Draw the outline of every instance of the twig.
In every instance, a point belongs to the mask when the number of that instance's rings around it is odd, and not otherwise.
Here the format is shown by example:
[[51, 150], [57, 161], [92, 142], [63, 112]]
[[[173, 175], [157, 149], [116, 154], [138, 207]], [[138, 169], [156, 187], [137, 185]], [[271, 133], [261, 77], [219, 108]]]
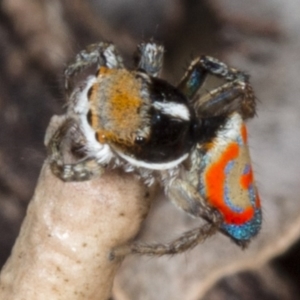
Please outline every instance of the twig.
[[124, 174], [119, 171], [107, 172], [104, 176], [85, 182], [64, 183], [52, 174], [46, 161], [41, 172], [35, 192], [30, 204], [18, 238], [13, 249], [11, 256], [4, 267], [0, 277], [0, 299], [12, 300], [21, 299], [52, 299], [70, 299], [75, 300], [86, 299], [109, 299], [114, 277], [122, 259], [109, 260], [109, 253], [112, 248], [130, 241], [137, 233], [142, 221], [147, 214], [150, 202], [144, 186], [131, 174]]

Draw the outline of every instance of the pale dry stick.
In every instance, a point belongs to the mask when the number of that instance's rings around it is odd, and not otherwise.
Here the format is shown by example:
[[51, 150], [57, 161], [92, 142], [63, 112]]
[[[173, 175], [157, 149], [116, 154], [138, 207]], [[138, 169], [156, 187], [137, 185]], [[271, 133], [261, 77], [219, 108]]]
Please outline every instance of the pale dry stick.
[[122, 259], [109, 260], [109, 253], [112, 248], [128, 242], [136, 235], [144, 218], [147, 214], [150, 204], [150, 198], [146, 189], [132, 174], [125, 174], [118, 170], [107, 172], [102, 176], [89, 181], [65, 183], [53, 175], [46, 161], [41, 172], [34, 195], [29, 205], [25, 219], [11, 255], [4, 267], [0, 276], [0, 300], [7, 300], [71, 300], [109, 300], [114, 277]]

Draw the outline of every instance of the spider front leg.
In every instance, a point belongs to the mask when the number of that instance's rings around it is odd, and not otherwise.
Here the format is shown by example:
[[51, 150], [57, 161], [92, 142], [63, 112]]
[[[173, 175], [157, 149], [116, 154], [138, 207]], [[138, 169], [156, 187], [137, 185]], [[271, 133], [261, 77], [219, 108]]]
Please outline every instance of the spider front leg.
[[65, 80], [65, 88], [69, 93], [72, 89], [72, 85], [71, 82], [73, 77], [80, 73], [84, 70], [95, 64], [99, 67], [102, 66], [112, 69], [113, 68], [123, 68], [123, 61], [121, 57], [118, 53], [114, 45], [110, 43], [99, 42], [99, 43], [90, 45], [84, 50], [83, 50], [76, 55], [74, 62], [70, 63], [64, 72]]
[[[214, 58], [207, 56], [202, 56], [194, 60], [184, 76], [178, 85], [178, 87], [191, 101], [200, 117], [210, 117], [222, 115], [227, 115], [233, 112], [237, 112], [241, 114], [244, 119], [251, 118], [255, 115], [256, 107], [256, 98], [251, 85], [250, 84], [248, 75], [236, 69], [228, 67], [227, 65]], [[205, 81], [209, 75], [214, 76], [225, 81], [222, 85], [210, 91], [206, 91], [203, 86]]]
[[53, 173], [63, 181], [85, 181], [97, 175], [101, 175], [104, 171], [104, 167], [98, 164], [96, 160], [92, 158], [85, 157], [78, 160], [74, 163], [65, 163], [65, 159], [63, 153], [73, 158], [82, 150], [85, 143], [85, 139], [79, 129], [78, 122], [72, 119], [67, 119], [59, 125], [51, 136], [45, 142], [48, 150], [50, 167]]
[[137, 65], [138, 69], [144, 70], [147, 74], [151, 76], [156, 77], [159, 75], [162, 68], [163, 63], [164, 47], [161, 45], [151, 42], [149, 43], [142, 43], [138, 46], [137, 53], [137, 58], [138, 62]]
[[203, 217], [210, 222], [200, 227], [190, 230], [182, 234], [180, 237], [169, 243], [152, 243], [148, 244], [137, 242], [128, 245], [124, 245], [114, 249], [113, 250], [110, 255], [110, 259], [114, 259], [116, 257], [132, 254], [150, 255], [154, 256], [171, 255], [181, 253], [189, 249], [193, 249], [194, 247], [219, 231], [223, 220], [222, 216], [215, 210], [209, 206], [207, 204], [194, 187], [188, 183], [180, 179], [177, 179], [168, 187], [167, 194], [175, 205], [186, 212], [195, 217]]

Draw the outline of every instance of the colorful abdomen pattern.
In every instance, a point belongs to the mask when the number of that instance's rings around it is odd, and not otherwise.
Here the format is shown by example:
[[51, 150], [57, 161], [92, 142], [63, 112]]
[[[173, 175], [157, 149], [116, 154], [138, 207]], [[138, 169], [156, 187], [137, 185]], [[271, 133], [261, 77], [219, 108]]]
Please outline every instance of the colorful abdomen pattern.
[[238, 113], [233, 113], [229, 117], [225, 125], [219, 131], [216, 137], [201, 160], [200, 167], [200, 194], [210, 205], [218, 210], [223, 215], [224, 221], [221, 227], [224, 232], [238, 242], [248, 240], [255, 236], [260, 230], [262, 218], [260, 201], [254, 180], [247, 141], [247, 131], [244, 122]]

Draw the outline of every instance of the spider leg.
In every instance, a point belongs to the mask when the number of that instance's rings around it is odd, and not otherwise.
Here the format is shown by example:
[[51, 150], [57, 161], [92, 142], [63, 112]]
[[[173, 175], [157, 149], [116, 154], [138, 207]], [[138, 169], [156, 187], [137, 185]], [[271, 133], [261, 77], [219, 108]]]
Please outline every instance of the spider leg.
[[188, 231], [184, 233], [178, 238], [171, 242], [166, 244], [160, 243], [147, 244], [138, 242], [127, 245], [124, 245], [117, 248], [113, 249], [109, 256], [110, 260], [123, 256], [130, 254], [136, 254], [154, 256], [171, 255], [181, 253], [196, 246], [207, 238], [213, 235], [218, 232], [221, 221], [214, 223], [208, 223], [198, 228]]
[[99, 67], [102, 66], [109, 68], [123, 68], [123, 62], [121, 57], [118, 53], [114, 45], [110, 43], [101, 42], [99, 43], [90, 45], [85, 49], [81, 51], [76, 55], [75, 60], [68, 65], [64, 72], [65, 80], [65, 88], [69, 93], [72, 89], [71, 81], [73, 77], [85, 70], [89, 67], [95, 64]]
[[194, 101], [194, 106], [200, 117], [214, 117], [222, 115], [228, 115], [234, 112], [238, 112], [244, 120], [250, 118], [254, 117], [256, 110], [255, 96], [251, 86], [246, 84], [243, 82], [236, 80], [231, 82], [228, 82], [212, 90], [200, 97]]
[[148, 244], [137, 242], [128, 245], [124, 245], [114, 249], [113, 250], [110, 255], [110, 259], [114, 259], [116, 257], [123, 256], [129, 254], [154, 255], [159, 256], [177, 254], [193, 248], [206, 239], [218, 232], [223, 221], [222, 216], [215, 210], [207, 205], [207, 204], [194, 187], [185, 181], [177, 179], [168, 187], [167, 194], [168, 196], [176, 206], [195, 217], [204, 217], [209, 222], [198, 228], [193, 229], [184, 233], [178, 238], [168, 243], [154, 243]]
[[[246, 119], [255, 116], [256, 98], [252, 88], [249, 82], [249, 76], [243, 72], [230, 67], [214, 58], [207, 56], [201, 56], [194, 60], [178, 85], [178, 87], [186, 96], [190, 98], [197, 112], [200, 117], [207, 117], [216, 116], [224, 114], [229, 114], [235, 111], [239, 112], [245, 120]], [[205, 92], [203, 96], [196, 95], [200, 92], [205, 80], [209, 75], [216, 76], [217, 78], [224, 79], [225, 83], [219, 87], [209, 92]]]
[[[79, 129], [78, 124], [75, 120], [71, 119], [66, 119], [58, 129], [54, 133], [47, 143], [47, 148], [49, 155], [49, 159], [50, 167], [53, 173], [63, 181], [84, 181], [89, 179], [96, 175], [101, 175], [104, 171], [103, 166], [100, 166], [95, 159], [85, 157], [81, 159], [74, 163], [65, 163], [64, 158], [62, 154], [66, 152], [72, 156], [73, 156], [73, 152], [83, 147], [84, 143], [84, 139]], [[66, 151], [62, 151], [62, 147], [67, 147]]]
[[138, 63], [137, 64], [138, 69], [144, 70], [147, 74], [151, 76], [156, 77], [159, 75], [162, 68], [163, 62], [164, 47], [161, 45], [151, 42], [147, 43], [142, 43], [138, 45], [137, 54]]

